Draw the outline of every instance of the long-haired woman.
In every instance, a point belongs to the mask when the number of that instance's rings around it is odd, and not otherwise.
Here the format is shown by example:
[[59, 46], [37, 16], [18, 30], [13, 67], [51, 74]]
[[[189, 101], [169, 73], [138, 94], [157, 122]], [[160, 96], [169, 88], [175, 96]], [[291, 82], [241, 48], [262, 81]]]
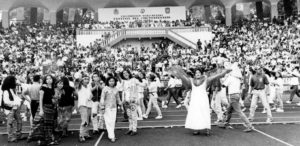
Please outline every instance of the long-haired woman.
[[64, 77], [62, 77], [57, 83], [56, 94], [54, 95], [58, 96], [58, 127], [61, 133], [62, 138], [63, 137], [67, 137], [68, 133], [68, 125], [71, 119], [72, 111], [72, 110], [74, 106], [74, 98], [75, 90], [74, 88], [70, 86], [68, 78]]
[[116, 139], [115, 136], [114, 132], [116, 119], [117, 109], [117, 103], [120, 104], [121, 104], [120, 98], [119, 95], [119, 91], [116, 87], [117, 83], [117, 80], [113, 77], [109, 77], [107, 80], [106, 87], [104, 87], [101, 95], [100, 106], [101, 110], [103, 110], [104, 114], [104, 119], [106, 127], [108, 134], [108, 138], [109, 138], [111, 142], [115, 142]]
[[78, 86], [77, 90], [78, 100], [78, 106], [81, 117], [81, 121], [79, 137], [79, 142], [85, 142], [86, 140], [91, 138], [91, 136], [89, 134], [89, 129], [88, 127], [90, 123], [91, 112], [92, 102], [92, 93], [91, 88], [89, 85], [90, 78], [88, 76], [84, 75]]
[[[8, 138], [8, 142], [17, 142], [17, 140], [21, 138], [22, 122], [20, 111], [21, 100], [16, 94], [16, 78], [13, 76], [7, 76], [4, 80], [1, 89], [3, 92], [3, 96], [1, 102], [1, 106], [7, 114], [7, 128]], [[14, 122], [16, 122], [16, 130], [14, 133]]]
[[139, 82], [138, 87], [138, 100], [139, 100], [137, 109], [138, 115], [138, 120], [143, 120], [143, 119], [142, 115], [145, 114], [146, 108], [145, 110], [144, 99], [144, 93], [146, 86], [147, 82], [145, 78], [145, 74], [141, 72], [137, 72], [139, 73], [136, 75]]
[[129, 131], [124, 134], [135, 136], [137, 133], [137, 114], [138, 96], [138, 87], [137, 89], [138, 80], [134, 78], [132, 78], [132, 75], [130, 71], [128, 70], [124, 70], [121, 74], [122, 82], [121, 84], [123, 92], [122, 95], [122, 100], [124, 107], [125, 110], [127, 114], [129, 123]]
[[56, 112], [54, 95], [55, 93], [54, 87], [55, 83], [54, 78], [50, 75], [46, 75], [44, 79], [39, 93], [40, 97], [39, 102], [39, 108], [37, 112], [38, 114], [35, 115], [32, 130], [27, 140], [29, 142], [33, 140], [38, 140], [38, 144], [41, 145], [53, 145], [57, 144], [54, 139], [54, 135], [55, 121], [54, 123], [55, 118], [55, 114]]

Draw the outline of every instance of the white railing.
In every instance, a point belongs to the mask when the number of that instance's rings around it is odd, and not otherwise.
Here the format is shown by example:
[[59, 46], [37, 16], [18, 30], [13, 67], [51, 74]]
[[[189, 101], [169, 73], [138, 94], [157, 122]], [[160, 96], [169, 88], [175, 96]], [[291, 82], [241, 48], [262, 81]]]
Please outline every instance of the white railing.
[[[133, 37], [136, 36], [137, 38], [142, 37], [160, 36], [159, 37], [166, 35], [168, 31], [172, 31], [174, 32], [170, 35], [175, 35], [171, 37], [173, 37], [182, 41], [193, 48], [196, 47], [195, 44], [185, 38], [184, 38], [177, 34], [177, 33], [188, 32], [207, 32], [211, 31], [211, 27], [209, 26], [205, 26], [201, 27], [173, 27], [153, 28], [138, 28], [118, 29], [103, 29], [97, 30], [77, 29], [76, 32], [76, 36], [78, 44], [84, 44], [86, 45], [91, 43], [98, 39], [102, 39], [101, 44], [101, 45], [106, 46], [112, 42], [118, 39], [123, 36]], [[103, 39], [103, 36], [107, 35], [108, 33], [112, 35], [105, 39]], [[78, 40], [81, 39], [83, 40]]]
[[[131, 30], [129, 31], [138, 30], [171, 30], [177, 33], [180, 32], [200, 32], [211, 31], [211, 27], [209, 26], [204, 26], [200, 27], [165, 27], [147, 28], [130, 28], [120, 29], [123, 30]], [[76, 30], [77, 35], [101, 35], [105, 33], [117, 31], [117, 29], [100, 29], [96, 30], [82, 29], [78, 29]]]
[[122, 37], [124, 35], [124, 31], [123, 30], [119, 30], [110, 35], [107, 39], [103, 40], [101, 44], [102, 46], [106, 46], [120, 37]]
[[125, 32], [126, 36], [137, 36], [135, 35], [139, 36], [144, 35], [142, 36], [148, 35], [146, 36], [151, 35], [162, 35], [166, 34], [166, 30], [164, 29], [126, 29]]
[[175, 32], [174, 33], [171, 29], [170, 31], [169, 29], [168, 34], [169, 35], [174, 38], [178, 40], [179, 41], [180, 41], [185, 44], [194, 49], [198, 48], [197, 47], [196, 44], [188, 40]]

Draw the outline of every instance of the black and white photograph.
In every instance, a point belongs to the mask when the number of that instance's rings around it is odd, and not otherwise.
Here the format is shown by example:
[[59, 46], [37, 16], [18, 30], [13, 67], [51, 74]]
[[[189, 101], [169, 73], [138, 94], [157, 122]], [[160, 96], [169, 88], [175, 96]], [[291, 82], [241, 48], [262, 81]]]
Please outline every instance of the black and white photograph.
[[50, 146], [54, 145], [69, 146], [300, 146], [300, 0], [0, 0], [0, 146]]

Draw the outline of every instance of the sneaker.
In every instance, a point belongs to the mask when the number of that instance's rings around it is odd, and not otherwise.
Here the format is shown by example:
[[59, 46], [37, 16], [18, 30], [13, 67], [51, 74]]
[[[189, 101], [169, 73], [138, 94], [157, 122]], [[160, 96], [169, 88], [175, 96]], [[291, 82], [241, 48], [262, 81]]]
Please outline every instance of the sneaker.
[[77, 114], [77, 110], [74, 110], [72, 113], [73, 115], [76, 114]]
[[132, 134], [131, 132], [130, 136], [134, 136], [138, 134], [136, 131], [132, 131]]
[[126, 132], [125, 135], [131, 135], [132, 132], [134, 132], [130, 130]]
[[113, 138], [109, 139], [111, 143], [115, 143], [117, 139], [118, 138]]
[[274, 107], [270, 109], [273, 111], [277, 109], [278, 108]]
[[242, 107], [242, 112], [244, 112], [248, 109], [245, 107], [243, 109]]
[[220, 124], [221, 122], [221, 120], [217, 120], [213, 123], [216, 124]]
[[17, 143], [18, 142], [17, 138], [9, 138], [8, 143]]
[[281, 113], [285, 111], [284, 110], [279, 108], [277, 108], [276, 111], [277, 112]]
[[265, 114], [266, 112], [265, 108], [261, 113]]
[[255, 120], [252, 118], [248, 118], [249, 122], [253, 122]]
[[165, 101], [162, 101], [161, 106], [162, 107], [166, 106], [165, 105]]
[[160, 116], [155, 117], [155, 119], [162, 119], [163, 118], [162, 115], [158, 115]]
[[233, 128], [230, 124], [226, 123], [221, 123], [217, 126], [220, 128], [227, 129], [233, 129]]
[[289, 101], [286, 101], [287, 104], [291, 104], [292, 102], [288, 100]]
[[250, 127], [248, 127], [244, 130], [242, 131], [246, 132], [250, 132], [255, 128], [252, 126]]
[[270, 118], [269, 117], [266, 121], [266, 123], [272, 123], [272, 119]]
[[295, 105], [300, 106], [300, 102]]
[[79, 142], [82, 143], [86, 142], [86, 139], [82, 136], [79, 137]]
[[143, 119], [143, 117], [141, 117], [137, 118], [138, 121], [142, 121]]
[[177, 107], [176, 105], [176, 109], [178, 109], [182, 107], [182, 105], [180, 103]]
[[165, 105], [161, 107], [165, 109], [169, 107], [166, 105]]
[[141, 116], [146, 119], [148, 119], [148, 116], [146, 115]]

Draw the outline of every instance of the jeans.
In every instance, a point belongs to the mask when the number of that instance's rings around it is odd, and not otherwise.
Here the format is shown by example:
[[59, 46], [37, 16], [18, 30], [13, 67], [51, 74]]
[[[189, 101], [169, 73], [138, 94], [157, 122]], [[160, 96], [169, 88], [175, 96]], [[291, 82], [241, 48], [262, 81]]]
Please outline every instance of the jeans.
[[290, 99], [291, 103], [293, 99], [295, 94], [299, 97], [300, 97], [300, 91], [299, 93], [298, 85], [293, 85], [291, 88]]
[[151, 110], [152, 106], [153, 104], [153, 106], [156, 110], [159, 116], [163, 115], [162, 114], [160, 109], [158, 105], [157, 98], [158, 100], [158, 95], [155, 93], [151, 93], [150, 95], [150, 99], [148, 103], [147, 112], [146, 110], [146, 115], [150, 115], [149, 114]]
[[135, 132], [137, 131], [137, 107], [136, 103], [126, 103], [124, 104], [125, 108], [126, 112], [127, 112], [129, 123], [129, 130]]
[[272, 115], [269, 104], [267, 100], [267, 96], [266, 95], [265, 90], [253, 90], [253, 94], [251, 102], [250, 110], [249, 119], [253, 119], [255, 114], [255, 112], [257, 105], [258, 98], [260, 98], [265, 109], [266, 109], [267, 113], [267, 118], [272, 118]]
[[180, 103], [178, 99], [179, 95], [178, 97], [178, 93], [179, 93], [177, 88], [173, 87], [175, 88], [169, 88], [169, 94], [167, 100], [168, 100], [167, 105], [168, 105], [171, 99], [172, 96], [175, 101], [178, 106]]
[[229, 102], [229, 106], [226, 113], [225, 123], [228, 124], [229, 124], [232, 114], [234, 111], [237, 112], [237, 113], [242, 120], [246, 125], [247, 127], [251, 127], [251, 124], [244, 113], [242, 112], [240, 102], [239, 103], [240, 99], [240, 94], [230, 94], [229, 97], [230, 95]]
[[[7, 116], [7, 128], [8, 136], [8, 140], [17, 139], [15, 138], [20, 138], [22, 129], [22, 121], [20, 113], [20, 109], [18, 108], [19, 109], [14, 109], [10, 110], [9, 114]], [[14, 133], [14, 122], [16, 122], [16, 130]]]
[[276, 94], [275, 97], [274, 102], [276, 107], [277, 106], [279, 107], [277, 108], [283, 109], [282, 93], [283, 92], [279, 89], [277, 89], [275, 93]]
[[81, 106], [80, 105], [79, 110], [81, 117], [80, 133], [79, 135], [80, 137], [89, 136], [89, 123], [91, 115], [91, 108], [89, 108], [85, 106]]
[[59, 107], [58, 110], [58, 124], [59, 130], [63, 132], [65, 134], [67, 134], [68, 126], [69, 123], [71, 119], [73, 106], [67, 106], [63, 107]]
[[218, 121], [222, 120], [223, 118], [223, 114], [224, 114], [222, 110], [222, 103], [226, 105], [228, 105], [228, 102], [226, 97], [226, 93], [221, 91], [218, 91], [214, 93], [213, 96], [215, 96], [214, 100], [212, 100], [211, 105], [211, 107], [213, 110], [217, 115]]
[[97, 131], [99, 129], [104, 129], [104, 119], [102, 110], [100, 110], [100, 104], [97, 100], [97, 102], [93, 102], [92, 109], [92, 118], [93, 130]]

